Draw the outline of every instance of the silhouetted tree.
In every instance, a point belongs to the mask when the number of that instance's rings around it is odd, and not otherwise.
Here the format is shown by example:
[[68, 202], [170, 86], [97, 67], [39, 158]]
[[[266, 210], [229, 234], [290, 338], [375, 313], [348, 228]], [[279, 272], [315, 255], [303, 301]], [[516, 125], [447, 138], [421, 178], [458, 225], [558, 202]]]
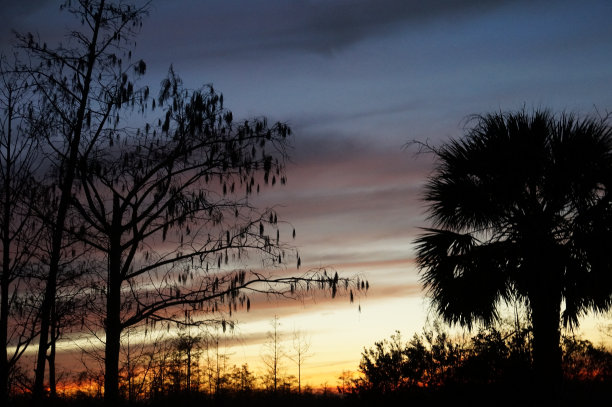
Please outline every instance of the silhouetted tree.
[[256, 385], [256, 378], [254, 374], [249, 370], [248, 364], [245, 363], [239, 367], [234, 365], [230, 373], [230, 386], [233, 391], [240, 392], [248, 392], [254, 389]]
[[221, 352], [219, 345], [220, 337], [219, 331], [211, 334], [205, 339], [206, 351], [206, 373], [208, 384], [208, 390], [209, 394], [219, 395], [221, 392], [227, 380], [226, 373], [227, 364], [229, 357], [228, 353]]
[[[413, 395], [427, 393], [431, 396], [470, 394], [486, 399], [486, 395], [529, 387], [532, 377], [528, 373], [532, 363], [529, 353], [528, 327], [523, 331], [506, 324], [495, 324], [487, 328], [480, 328], [478, 332], [470, 337], [460, 336], [451, 337], [441, 324], [435, 323], [432, 328], [425, 328], [422, 333], [416, 334], [407, 342], [403, 342], [398, 331], [389, 338], [375, 343], [372, 347], [364, 349], [359, 367], [360, 377], [352, 378], [349, 371], [340, 377], [341, 383], [338, 387], [343, 394], [354, 394], [379, 396], [409, 393]], [[589, 341], [572, 336], [562, 337], [562, 369], [566, 387], [565, 395], [583, 394], [596, 399], [609, 397], [609, 385], [612, 378], [612, 352], [602, 346], [596, 347]], [[505, 400], [499, 400], [505, 405], [510, 405], [523, 398], [526, 393], [521, 391], [521, 395], [500, 393], [494, 395], [504, 394]]]
[[[53, 398], [57, 396], [57, 392], [56, 355], [57, 343], [59, 339], [73, 328], [80, 325], [82, 319], [86, 317], [86, 296], [82, 296], [80, 292], [80, 288], [76, 286], [68, 286], [60, 280], [58, 283], [58, 290], [52, 309], [50, 325], [49, 351], [47, 358], [49, 373], [49, 395]], [[62, 273], [63, 277], [72, 278], [79, 278], [72, 274]]]
[[120, 376], [120, 391], [130, 403], [145, 398], [154, 399], [153, 383], [161, 365], [165, 367], [166, 356], [172, 353], [168, 350], [176, 351], [175, 346], [175, 341], [165, 339], [165, 332], [134, 329], [126, 329], [123, 333], [121, 366], [119, 374]]
[[75, 170], [81, 156], [98, 143], [110, 128], [117, 126], [119, 110], [133, 100], [133, 86], [127, 75], [136, 67], [140, 74], [144, 69], [144, 63], [131, 64], [130, 59], [131, 53], [127, 47], [132, 46], [133, 36], [147, 7], [135, 7], [121, 2], [82, 0], [67, 1], [62, 5], [82, 23], [81, 29], [71, 31], [67, 44], [52, 48], [31, 34], [17, 34], [17, 47], [25, 53], [28, 64], [20, 68], [39, 96], [40, 104], [37, 114], [47, 119], [47, 126], [38, 136], [45, 144], [46, 157], [50, 159], [48, 183], [57, 195], [57, 209], [52, 218], [47, 220], [52, 226], [51, 253], [49, 261], [45, 295], [41, 310], [41, 324], [34, 393], [36, 400], [42, 396], [52, 308], [55, 296], [67, 218], [74, 189]]
[[341, 374], [338, 378], [337, 390], [339, 394], [350, 394], [356, 391], [355, 384], [356, 381], [354, 372], [347, 370], [343, 370]]
[[[36, 244], [41, 228], [41, 223], [37, 221], [33, 208], [38, 188], [34, 177], [40, 158], [37, 140], [33, 135], [43, 123], [32, 115], [33, 105], [31, 89], [24, 76], [19, 74], [4, 58], [0, 58], [0, 239], [2, 252], [0, 275], [0, 404], [7, 403], [9, 373], [35, 336], [37, 332], [35, 324], [38, 319], [38, 300], [32, 279], [32, 272], [36, 257]], [[10, 345], [15, 350], [9, 355], [7, 351]]]
[[446, 384], [455, 379], [455, 372], [460, 365], [464, 354], [464, 344], [452, 340], [439, 323], [435, 323], [430, 329], [424, 329], [421, 334], [415, 334], [408, 342], [404, 343], [398, 330], [390, 338], [375, 343], [373, 347], [364, 349], [359, 366], [359, 370], [363, 377], [354, 380], [357, 391], [385, 394], [401, 390], [425, 387], [435, 388]]
[[[396, 333], [392, 335], [390, 340], [385, 339], [375, 343], [373, 347], [362, 352], [362, 358], [359, 365], [359, 369], [363, 376], [362, 380], [358, 380], [358, 386], [361, 391], [372, 391], [378, 393], [387, 393], [398, 389], [402, 387], [406, 378], [404, 374], [405, 354], [404, 344], [402, 341], [400, 333], [396, 331]], [[417, 360], [421, 361], [425, 361], [424, 354], [420, 354]]]
[[531, 344], [527, 339], [526, 333], [522, 331], [502, 329], [501, 327], [492, 326], [486, 329], [481, 328], [476, 335], [472, 336], [466, 350], [463, 354], [463, 359], [455, 373], [454, 381], [460, 383], [484, 384], [501, 383], [519, 383], [527, 381], [532, 365], [530, 348]]
[[[91, 148], [81, 159], [77, 168], [79, 193], [73, 195], [73, 204], [79, 214], [83, 227], [74, 229], [75, 235], [89, 246], [104, 254], [105, 263], [96, 285], [102, 287], [99, 313], [104, 322], [106, 374], [105, 396], [112, 400], [117, 381], [119, 351], [122, 329], [144, 323], [169, 322], [184, 324], [183, 313], [226, 313], [231, 317], [238, 307], [251, 308], [247, 291], [294, 295], [307, 283], [337, 290], [339, 279], [315, 272], [299, 277], [274, 278], [268, 271], [246, 270], [242, 258], [253, 252], [261, 253], [264, 267], [275, 267], [287, 261], [280, 234], [276, 212], [269, 210], [259, 211], [250, 204], [248, 197], [261, 184], [284, 183], [285, 150], [289, 128], [280, 122], [268, 127], [265, 119], [235, 124], [231, 112], [223, 108], [223, 98], [210, 87], [191, 92], [183, 88], [181, 81], [171, 68], [168, 78], [163, 81], [157, 104], [164, 117], [152, 125], [147, 124], [141, 132], [118, 131], [109, 133], [109, 145]], [[196, 318], [188, 324], [212, 323], [212, 318], [200, 320]], [[226, 323], [223, 316], [217, 322]]]
[[610, 383], [612, 380], [612, 352], [602, 346], [594, 346], [591, 341], [587, 340], [572, 335], [562, 337], [563, 370], [564, 378], [569, 381], [584, 381]]
[[612, 185], [612, 130], [605, 119], [578, 118], [570, 114], [554, 115], [546, 111], [478, 115], [464, 138], [450, 141], [440, 147], [428, 147], [437, 159], [436, 169], [426, 185], [424, 199], [429, 205], [429, 214], [434, 227], [416, 240], [416, 252], [422, 280], [437, 311], [446, 321], [472, 327], [476, 322], [491, 323], [497, 318], [497, 307], [500, 302], [517, 300], [526, 303], [533, 325], [533, 355], [540, 388], [547, 392], [558, 385], [561, 375], [560, 316], [566, 326], [577, 326], [582, 315], [591, 310], [606, 311], [612, 303], [612, 250], [612, 209], [610, 189]]
[[78, 386], [80, 393], [92, 398], [101, 399], [103, 396], [103, 390], [104, 378], [103, 365], [98, 365], [96, 370], [89, 362], [85, 367], [85, 369], [75, 374], [74, 381]]
[[313, 355], [310, 352], [310, 348], [311, 344], [310, 340], [303, 332], [298, 330], [294, 330], [292, 338], [292, 351], [288, 356], [293, 362], [295, 362], [298, 368], [298, 393], [302, 394], [301, 393], [301, 371], [304, 361], [309, 357]]
[[272, 329], [267, 334], [267, 340], [264, 345], [265, 349], [261, 356], [266, 370], [265, 374], [263, 378], [265, 382], [266, 387], [276, 392], [281, 383], [283, 373], [283, 358], [286, 356], [283, 343], [282, 333], [280, 330], [280, 324], [279, 317], [276, 315], [270, 324]]
[[176, 351], [179, 359], [181, 370], [184, 365], [185, 389], [188, 393], [192, 391], [192, 368], [199, 366], [199, 348], [202, 338], [198, 336], [194, 336], [187, 334], [180, 333], [176, 339], [175, 342]]
[[[141, 380], [141, 387], [149, 400], [154, 400], [166, 394], [167, 390], [167, 379], [170, 375], [169, 372], [173, 367], [171, 361], [171, 357], [174, 352], [172, 340], [168, 340], [156, 330], [157, 336], [155, 341], [144, 341], [144, 346], [148, 349], [142, 354], [146, 356], [146, 368], [143, 376]], [[153, 335], [150, 331], [149, 335]]]

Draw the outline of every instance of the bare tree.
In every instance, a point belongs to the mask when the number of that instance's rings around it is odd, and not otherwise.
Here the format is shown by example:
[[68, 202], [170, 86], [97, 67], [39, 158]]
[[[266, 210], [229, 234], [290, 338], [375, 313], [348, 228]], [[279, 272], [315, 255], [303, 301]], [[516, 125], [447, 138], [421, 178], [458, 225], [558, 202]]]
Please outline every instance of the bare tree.
[[353, 371], [347, 370], [343, 370], [341, 374], [338, 378], [337, 390], [339, 394], [350, 394], [354, 389], [355, 375]]
[[219, 346], [220, 338], [220, 332], [214, 332], [207, 335], [204, 340], [204, 344], [206, 351], [206, 376], [208, 384], [208, 390], [209, 394], [219, 394], [225, 386], [227, 381], [227, 366], [229, 359], [229, 354], [221, 351]]
[[[39, 157], [36, 139], [32, 135], [39, 124], [32, 115], [31, 91], [25, 78], [17, 73], [15, 67], [10, 67], [4, 58], [0, 58], [0, 239], [2, 252], [0, 278], [0, 403], [4, 404], [7, 400], [9, 371], [14, 366], [36, 334], [35, 324], [38, 319], [35, 302], [35, 293], [26, 296], [27, 288], [32, 288], [31, 273], [36, 252], [34, 244], [40, 230], [40, 223], [36, 221], [31, 204], [35, 200], [37, 188], [33, 177]], [[12, 351], [10, 356], [7, 351], [10, 345]], [[9, 324], [12, 332], [9, 336]]]
[[294, 330], [293, 334], [292, 343], [293, 352], [289, 356], [290, 359], [297, 364], [298, 370], [298, 393], [302, 394], [301, 393], [301, 371], [304, 361], [313, 355], [310, 353], [311, 343], [310, 338], [307, 337], [303, 332], [298, 330]]
[[78, 322], [83, 316], [85, 309], [78, 293], [79, 288], [74, 286], [70, 287], [73, 290], [67, 290], [65, 286], [59, 285], [61, 287], [53, 304], [50, 325], [49, 351], [47, 358], [49, 373], [49, 393], [52, 398], [57, 396], [56, 353], [56, 346], [59, 339], [74, 326], [78, 324]]
[[268, 382], [267, 387], [276, 392], [281, 381], [283, 373], [283, 360], [286, 356], [286, 355], [283, 343], [283, 336], [280, 330], [280, 323], [279, 318], [276, 314], [270, 324], [272, 329], [267, 334], [267, 342], [264, 344], [265, 350], [262, 355], [262, 360], [267, 370], [264, 379]]
[[46, 139], [45, 148], [53, 174], [48, 179], [57, 192], [57, 210], [50, 221], [53, 226], [49, 264], [44, 299], [41, 309], [41, 324], [34, 393], [35, 400], [42, 397], [52, 307], [55, 298], [67, 216], [74, 191], [73, 187], [76, 169], [80, 156], [97, 144], [110, 126], [117, 126], [119, 109], [133, 98], [133, 85], [128, 79], [128, 73], [136, 66], [138, 73], [144, 72], [144, 63], [131, 64], [129, 60], [131, 53], [126, 47], [132, 44], [133, 35], [138, 28], [146, 7], [136, 7], [119, 2], [84, 0], [74, 2], [67, 1], [62, 5], [82, 23], [81, 29], [72, 31], [67, 46], [49, 47], [31, 34], [17, 34], [18, 48], [26, 53], [29, 64], [21, 67], [29, 82], [36, 90], [42, 104], [40, 115], [49, 119], [48, 125], [40, 135]]

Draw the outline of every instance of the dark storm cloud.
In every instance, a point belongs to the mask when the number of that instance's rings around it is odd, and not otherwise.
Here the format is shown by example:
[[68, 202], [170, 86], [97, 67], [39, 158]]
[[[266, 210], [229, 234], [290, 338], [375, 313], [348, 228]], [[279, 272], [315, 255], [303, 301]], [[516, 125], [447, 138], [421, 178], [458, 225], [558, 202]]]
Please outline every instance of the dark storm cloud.
[[[483, 13], [492, 8], [500, 7], [507, 3], [517, 4], [517, 1], [483, 0], [435, 0], [431, 1], [363, 0], [352, 1], [345, 0], [334, 2], [325, 2], [293, 3], [289, 13], [290, 19], [296, 23], [281, 32], [294, 40], [294, 45], [324, 53], [335, 51], [372, 36], [384, 35], [398, 26], [420, 24], [439, 19], [453, 19]], [[287, 38], [282, 34], [280, 38]]]
[[0, 0], [0, 8], [2, 15], [3, 24], [11, 26], [11, 24], [32, 14], [37, 11], [41, 7], [51, 4], [56, 4], [59, 2], [52, 0], [30, 0], [26, 1], [6, 0]]
[[177, 50], [176, 37], [190, 38], [190, 42], [177, 45], [182, 50], [195, 50], [191, 56], [226, 57], [238, 54], [250, 54], [260, 53], [264, 50], [271, 51], [302, 50], [324, 54], [330, 54], [367, 38], [385, 35], [402, 26], [418, 25], [440, 19], [452, 21], [463, 17], [476, 16], [507, 4], [516, 5], [520, 1], [490, 0], [439, 0], [427, 1], [371, 0], [307, 1], [251, 1], [243, 3], [215, 1], [199, 2], [191, 0], [185, 0], [180, 2], [154, 3], [152, 8], [151, 25], [145, 28], [149, 35], [156, 37], [152, 44]]
[[67, 16], [62, 16], [59, 10], [61, 2], [54, 0], [30, 0], [26, 1], [10, 0], [0, 0], [0, 53], [7, 55], [11, 53], [10, 48], [14, 43], [15, 37], [13, 32], [23, 33], [30, 32], [43, 35], [44, 39], [52, 43], [59, 40], [63, 34], [64, 22], [60, 23]]

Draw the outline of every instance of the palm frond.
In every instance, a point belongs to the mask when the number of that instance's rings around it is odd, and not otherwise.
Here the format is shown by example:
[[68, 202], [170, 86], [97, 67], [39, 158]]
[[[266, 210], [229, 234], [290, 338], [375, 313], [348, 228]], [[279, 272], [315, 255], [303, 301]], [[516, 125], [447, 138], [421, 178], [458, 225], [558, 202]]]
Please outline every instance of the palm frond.
[[482, 244], [470, 234], [461, 234], [446, 230], [426, 229], [427, 232], [416, 239], [417, 263], [421, 273], [421, 280], [428, 292], [438, 313], [448, 322], [465, 326], [470, 328], [477, 322], [489, 324], [498, 318], [497, 305], [500, 300], [509, 300], [511, 293], [507, 272], [506, 243], [496, 243]]

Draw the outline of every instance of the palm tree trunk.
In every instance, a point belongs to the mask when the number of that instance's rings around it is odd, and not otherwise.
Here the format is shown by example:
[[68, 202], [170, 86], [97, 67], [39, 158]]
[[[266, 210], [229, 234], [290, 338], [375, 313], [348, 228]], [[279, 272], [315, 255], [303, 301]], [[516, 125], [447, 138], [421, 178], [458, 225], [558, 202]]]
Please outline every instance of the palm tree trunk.
[[549, 290], [541, 290], [539, 294], [530, 295], [531, 315], [533, 330], [533, 357], [536, 391], [540, 396], [542, 402], [549, 402], [557, 397], [560, 388], [562, 376], [560, 337], [560, 298]]

